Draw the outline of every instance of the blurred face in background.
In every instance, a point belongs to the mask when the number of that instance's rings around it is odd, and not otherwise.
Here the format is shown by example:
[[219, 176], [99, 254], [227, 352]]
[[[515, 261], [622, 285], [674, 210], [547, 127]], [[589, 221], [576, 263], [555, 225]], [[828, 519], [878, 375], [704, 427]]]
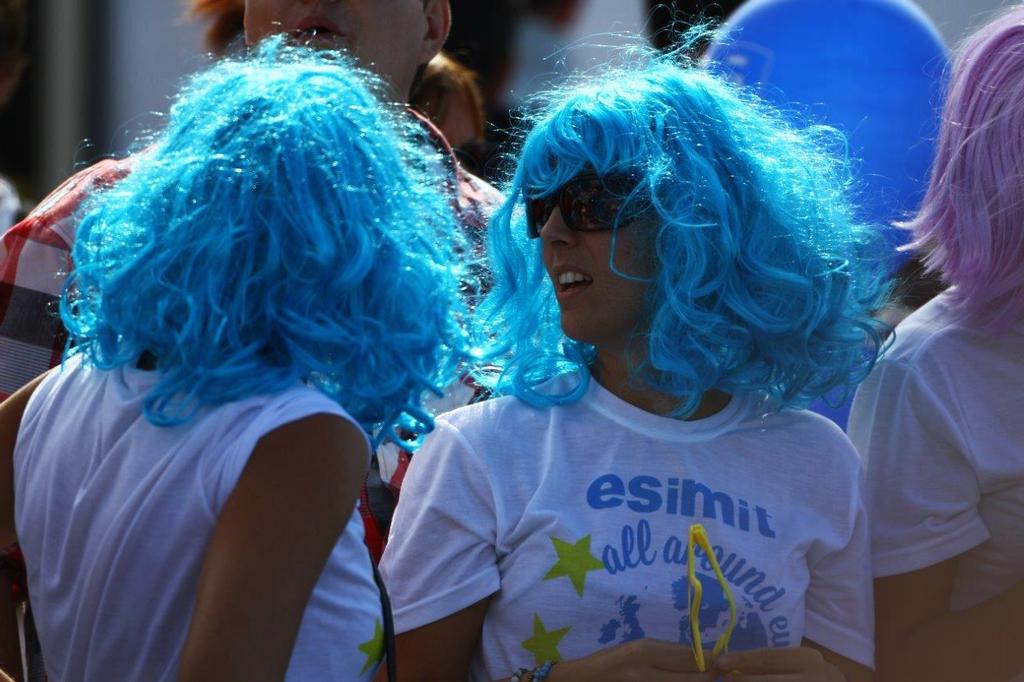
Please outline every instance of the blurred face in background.
[[454, 147], [465, 147], [484, 137], [478, 131], [477, 117], [472, 104], [461, 96], [455, 95], [443, 118], [438, 124], [446, 140]]
[[450, 9], [448, 0], [245, 0], [245, 34], [247, 43], [254, 44], [271, 34], [287, 33], [300, 42], [329, 49], [348, 49], [363, 66], [375, 72], [390, 82], [399, 96], [406, 100], [419, 66], [428, 62], [442, 47], [450, 26]]

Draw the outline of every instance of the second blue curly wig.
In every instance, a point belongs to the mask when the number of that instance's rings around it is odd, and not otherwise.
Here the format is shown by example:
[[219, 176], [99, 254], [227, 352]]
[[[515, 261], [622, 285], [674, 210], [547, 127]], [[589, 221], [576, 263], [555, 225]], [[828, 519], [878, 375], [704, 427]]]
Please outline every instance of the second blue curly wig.
[[132, 174], [86, 206], [73, 253], [75, 267], [62, 303], [62, 316], [78, 352], [101, 370], [137, 362], [145, 353], [154, 358], [161, 377], [145, 401], [146, 416], [157, 425], [186, 422], [197, 409], [257, 394], [280, 392], [303, 380], [339, 402], [370, 432], [379, 435], [399, 426], [421, 434], [433, 426], [420, 404], [421, 394], [448, 383], [467, 349], [459, 287], [466, 285], [458, 254], [469, 254], [445, 193], [442, 163], [414, 120], [381, 104], [375, 94], [381, 86], [340, 55], [289, 47], [276, 38], [246, 59], [224, 61], [191, 79], [177, 97], [166, 126], [137, 157]]
[[[657, 266], [644, 327], [638, 330], [645, 352], [633, 362], [634, 379], [655, 390], [679, 398], [678, 417], [694, 412], [705, 390], [767, 393], [780, 408], [803, 406], [836, 387], [852, 387], [866, 376], [879, 352], [886, 326], [870, 317], [887, 295], [877, 258], [878, 232], [855, 221], [847, 195], [850, 176], [845, 161], [825, 150], [838, 142], [835, 132], [820, 128], [794, 129], [763, 102], [707, 72], [676, 63], [672, 57], [647, 57], [643, 66], [621, 69], [548, 93], [524, 120], [529, 127], [504, 204], [489, 230], [493, 288], [480, 308], [498, 351], [509, 358], [493, 385], [537, 406], [572, 402], [585, 392], [595, 348], [567, 339], [560, 328], [557, 302], [541, 258], [542, 240], [528, 240], [523, 209], [524, 198], [546, 196], [580, 173], [631, 174], [639, 182], [618, 215], [622, 219], [643, 211], [654, 220], [621, 229], [653, 229]], [[568, 393], [552, 394], [538, 388], [544, 381], [572, 371], [580, 377]]]

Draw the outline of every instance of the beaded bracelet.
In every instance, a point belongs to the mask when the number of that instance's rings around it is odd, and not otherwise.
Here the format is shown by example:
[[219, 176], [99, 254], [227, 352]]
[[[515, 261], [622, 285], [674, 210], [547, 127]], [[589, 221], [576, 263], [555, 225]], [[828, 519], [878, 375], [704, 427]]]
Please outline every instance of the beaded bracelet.
[[533, 669], [532, 671], [526, 668], [520, 668], [511, 675], [510, 682], [544, 682], [547, 678], [556, 662], [546, 661]]
[[542, 682], [547, 678], [555, 664], [554, 662], [546, 661], [534, 669], [529, 682]]
[[523, 682], [524, 676], [531, 672], [526, 668], [520, 668], [514, 672], [510, 678], [510, 682]]

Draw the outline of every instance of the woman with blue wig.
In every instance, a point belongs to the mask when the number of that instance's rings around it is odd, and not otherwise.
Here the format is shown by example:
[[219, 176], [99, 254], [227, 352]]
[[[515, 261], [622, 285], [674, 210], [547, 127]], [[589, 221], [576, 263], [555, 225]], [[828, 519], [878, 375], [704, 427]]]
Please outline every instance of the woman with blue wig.
[[75, 267], [60, 310], [73, 342], [62, 367], [38, 378], [0, 407], [4, 544], [18, 539], [25, 554], [36, 621], [50, 677], [61, 680], [370, 680], [379, 665], [387, 622], [355, 507], [368, 462], [371, 440], [395, 430], [421, 435], [433, 426], [419, 399], [451, 379], [465, 347], [456, 253], [467, 251], [434, 173], [441, 170], [412, 124], [377, 101], [378, 84], [339, 56], [286, 47], [278, 39], [245, 60], [226, 61], [193, 78], [176, 99], [164, 131], [146, 143], [130, 176], [93, 200], [84, 211], [73, 254]]
[[856, 453], [837, 426], [800, 408], [835, 387], [853, 387], [873, 366], [885, 328], [869, 316], [886, 295], [873, 260], [877, 242], [870, 228], [856, 223], [846, 196], [847, 168], [824, 149], [837, 141], [829, 130], [794, 130], [764, 104], [705, 72], [653, 57], [645, 66], [621, 69], [551, 93], [533, 115], [503, 207], [489, 228], [493, 286], [479, 312], [507, 360], [491, 381], [502, 397], [445, 414], [408, 473], [381, 570], [393, 594], [400, 675], [407, 680], [707, 680], [735, 674], [746, 680], [869, 680], [873, 657], [872, 603], [867, 534]]

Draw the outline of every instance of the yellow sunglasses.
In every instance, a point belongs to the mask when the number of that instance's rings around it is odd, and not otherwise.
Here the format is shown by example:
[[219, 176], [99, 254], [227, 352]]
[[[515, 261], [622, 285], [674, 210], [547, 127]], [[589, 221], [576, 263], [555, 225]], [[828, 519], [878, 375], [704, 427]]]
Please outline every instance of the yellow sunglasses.
[[716, 557], [712, 550], [705, 527], [698, 523], [693, 523], [689, 529], [687, 548], [687, 575], [690, 586], [688, 605], [693, 651], [699, 671], [706, 672], [707, 668], [700, 631], [699, 613], [702, 601], [703, 587], [696, 574], [695, 545], [699, 545], [706, 555], [728, 602], [729, 618], [725, 632], [718, 638], [712, 652], [712, 658], [728, 652], [728, 646], [736, 621], [736, 604], [728, 583], [720, 568]]

